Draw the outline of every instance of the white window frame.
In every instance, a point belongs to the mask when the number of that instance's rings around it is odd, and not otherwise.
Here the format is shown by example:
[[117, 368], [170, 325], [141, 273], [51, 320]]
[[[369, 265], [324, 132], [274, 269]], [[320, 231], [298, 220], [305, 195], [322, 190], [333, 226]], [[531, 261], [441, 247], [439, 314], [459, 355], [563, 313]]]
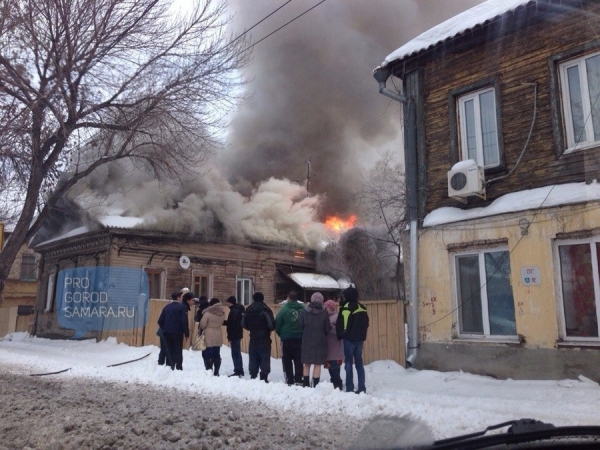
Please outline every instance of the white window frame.
[[[235, 292], [239, 303], [245, 306], [251, 305], [252, 301], [252, 295], [254, 292], [254, 282], [252, 277], [236, 276], [236, 288]], [[248, 300], [244, 299], [244, 296], [239, 295], [239, 286], [240, 282], [244, 283], [245, 281], [249, 281], [249, 291]]]
[[[456, 331], [459, 338], [480, 340], [484, 339], [489, 340], [507, 342], [518, 342], [518, 334], [512, 335], [501, 335], [491, 334], [490, 325], [489, 309], [486, 285], [487, 279], [485, 268], [485, 254], [498, 251], [509, 252], [507, 246], [498, 246], [496, 247], [468, 250], [460, 252], [451, 253], [451, 265], [453, 285], [453, 292], [455, 305], [454, 312], [454, 319], [457, 326]], [[458, 263], [458, 259], [465, 256], [478, 256], [478, 262], [480, 287], [483, 333], [471, 333], [462, 331], [463, 327], [461, 317], [461, 302], [464, 301], [461, 297], [459, 290]], [[515, 306], [515, 329], [516, 327], [516, 304]], [[513, 290], [513, 302], [515, 300]], [[512, 275], [512, 266], [511, 268], [511, 277]]]
[[[459, 123], [459, 146], [462, 160], [474, 159], [469, 155], [467, 137], [467, 123], [465, 115], [465, 104], [470, 101], [473, 101], [474, 107], [474, 116], [476, 132], [476, 161], [479, 166], [486, 168], [498, 167], [500, 164], [500, 148], [499, 135], [498, 118], [495, 87], [487, 87], [458, 97], [457, 106], [457, 115]], [[484, 165], [483, 142], [481, 119], [480, 96], [492, 91], [494, 103], [493, 107], [494, 115], [494, 122], [496, 129], [496, 143], [497, 155], [496, 153], [497, 162], [490, 164]]]
[[[588, 59], [600, 55], [600, 52], [595, 52], [559, 64], [559, 78], [560, 80], [562, 107], [567, 144], [567, 148], [564, 153], [570, 153], [575, 151], [599, 145], [600, 141], [593, 140], [594, 132], [593, 120], [591, 120], [591, 112], [592, 110], [590, 101], [589, 86], [585, 61]], [[568, 87], [568, 78], [567, 73], [569, 69], [577, 66], [579, 73], [579, 81], [582, 99], [582, 105], [584, 120], [584, 127], [586, 135], [586, 139], [578, 143], [575, 141], [575, 131], [573, 127], [573, 119], [571, 107], [571, 94]], [[591, 140], [587, 139], [588, 136], [593, 138]]]
[[[556, 270], [555, 275], [558, 287], [557, 306], [559, 321], [559, 327], [560, 337], [566, 342], [585, 342], [598, 343], [600, 340], [600, 277], [598, 273], [599, 263], [597, 253], [595, 250], [595, 244], [600, 243], [600, 236], [596, 236], [591, 238], [579, 239], [568, 239], [556, 241], [554, 247], [554, 258]], [[593, 284], [594, 288], [597, 321], [598, 325], [598, 337], [571, 336], [567, 336], [567, 330], [564, 303], [563, 283], [561, 273], [561, 265], [559, 247], [567, 245], [577, 245], [579, 244], [587, 244], [591, 246], [592, 272], [594, 276]]]
[[[195, 293], [195, 285], [194, 285], [196, 276], [197, 277], [204, 277], [208, 278], [207, 292], [206, 296], [210, 299], [213, 295], [213, 276], [212, 274], [200, 271], [196, 272], [197, 271], [193, 271], [192, 274], [191, 286], [191, 290]], [[200, 292], [198, 296], [202, 295]]]

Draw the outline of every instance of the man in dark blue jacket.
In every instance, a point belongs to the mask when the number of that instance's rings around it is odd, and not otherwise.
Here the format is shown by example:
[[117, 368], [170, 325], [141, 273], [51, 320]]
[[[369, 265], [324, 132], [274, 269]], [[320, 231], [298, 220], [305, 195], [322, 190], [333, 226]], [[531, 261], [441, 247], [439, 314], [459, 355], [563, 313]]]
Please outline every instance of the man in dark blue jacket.
[[260, 292], [253, 293], [253, 303], [246, 310], [242, 320], [242, 327], [250, 331], [249, 354], [249, 371], [252, 379], [256, 378], [260, 367], [260, 379], [267, 382], [270, 371], [271, 341], [270, 336], [275, 327], [275, 319], [272, 311], [268, 306], [264, 304], [264, 295]]
[[366, 393], [364, 363], [363, 365], [362, 353], [364, 342], [366, 339], [369, 323], [369, 319], [366, 307], [358, 302], [358, 290], [352, 286], [342, 291], [343, 299], [336, 323], [336, 332], [339, 340], [343, 339], [346, 377], [346, 392], [354, 392], [353, 373], [353, 360], [356, 367], [358, 382], [358, 389], [356, 393]]
[[226, 301], [229, 311], [227, 319], [224, 323], [227, 331], [227, 338], [230, 343], [232, 359], [234, 366], [234, 372], [231, 376], [243, 377], [244, 375], [243, 364], [241, 352], [241, 340], [243, 336], [242, 318], [245, 311], [244, 306], [238, 303], [235, 296], [230, 296]]
[[167, 348], [167, 364], [173, 369], [182, 370], [182, 362], [183, 358], [182, 354], [184, 339], [189, 339], [189, 324], [187, 315], [194, 298], [194, 296], [190, 291], [183, 295], [181, 303], [175, 302], [170, 303], [164, 307], [158, 320], [158, 324], [163, 333]]

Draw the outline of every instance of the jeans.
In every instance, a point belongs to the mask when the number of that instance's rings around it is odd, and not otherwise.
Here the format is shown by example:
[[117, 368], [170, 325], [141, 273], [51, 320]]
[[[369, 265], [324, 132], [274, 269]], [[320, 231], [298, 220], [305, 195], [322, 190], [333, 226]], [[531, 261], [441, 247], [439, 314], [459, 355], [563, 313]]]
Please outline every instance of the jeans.
[[260, 370], [262, 374], [268, 375], [270, 372], [270, 368], [271, 346], [270, 342], [259, 342], [257, 343], [250, 340], [249, 349], [249, 371], [251, 378], [255, 378]]
[[343, 386], [340, 374], [341, 370], [341, 367], [337, 360], [328, 360], [329, 365], [328, 370], [329, 371], [330, 379], [335, 388], [340, 388], [338, 389], [343, 390]]
[[344, 347], [345, 366], [346, 378], [346, 392], [350, 392], [354, 391], [353, 374], [353, 360], [356, 367], [358, 382], [358, 392], [366, 392], [365, 379], [365, 374], [362, 356], [363, 345], [364, 341], [356, 342], [352, 342], [345, 339], [343, 340]]
[[243, 369], [243, 362], [241, 352], [241, 339], [234, 339], [230, 341], [231, 353], [232, 358], [234, 367], [234, 374], [243, 374], [244, 370]]

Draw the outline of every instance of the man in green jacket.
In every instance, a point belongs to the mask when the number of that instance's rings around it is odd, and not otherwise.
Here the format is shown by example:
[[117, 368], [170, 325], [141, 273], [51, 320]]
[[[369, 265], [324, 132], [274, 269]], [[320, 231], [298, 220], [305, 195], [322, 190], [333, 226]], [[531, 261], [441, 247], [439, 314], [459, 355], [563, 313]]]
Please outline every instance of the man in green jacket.
[[302, 385], [302, 377], [301, 348], [303, 331], [300, 325], [300, 316], [304, 308], [303, 303], [297, 301], [298, 295], [296, 291], [291, 291], [288, 295], [288, 299], [278, 313], [275, 320], [275, 330], [282, 342], [282, 360], [286, 382], [289, 386], [296, 384]]

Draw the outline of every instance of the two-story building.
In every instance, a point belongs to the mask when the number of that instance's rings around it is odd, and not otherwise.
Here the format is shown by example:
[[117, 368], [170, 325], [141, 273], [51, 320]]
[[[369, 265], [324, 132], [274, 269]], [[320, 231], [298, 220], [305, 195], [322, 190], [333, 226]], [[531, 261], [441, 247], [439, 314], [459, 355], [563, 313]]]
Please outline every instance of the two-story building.
[[[600, 164], [600, 2], [557, 0], [489, 0], [427, 31], [391, 53], [374, 72], [382, 93], [400, 102], [404, 111], [405, 151], [411, 230], [410, 249], [406, 248], [409, 290], [409, 360], [417, 368], [461, 370], [504, 378], [556, 378], [584, 376], [600, 382]], [[402, 92], [393, 92], [385, 86], [390, 76], [401, 79]]]

